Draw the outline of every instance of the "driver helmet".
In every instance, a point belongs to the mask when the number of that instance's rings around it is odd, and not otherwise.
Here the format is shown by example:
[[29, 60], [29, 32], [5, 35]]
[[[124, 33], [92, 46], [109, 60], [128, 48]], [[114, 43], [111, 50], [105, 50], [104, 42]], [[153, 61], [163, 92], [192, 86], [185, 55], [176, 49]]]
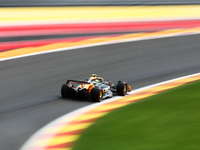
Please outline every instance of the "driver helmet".
[[97, 79], [94, 81], [97, 83], [99, 83], [99, 80]]
[[99, 75], [95, 74], [92, 74], [92, 77], [97, 77]]

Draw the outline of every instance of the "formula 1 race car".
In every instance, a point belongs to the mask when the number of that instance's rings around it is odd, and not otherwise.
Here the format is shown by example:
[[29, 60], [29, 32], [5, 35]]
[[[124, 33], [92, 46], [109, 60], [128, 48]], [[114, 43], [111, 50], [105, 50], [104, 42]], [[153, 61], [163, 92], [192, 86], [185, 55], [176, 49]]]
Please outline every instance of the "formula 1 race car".
[[77, 96], [78, 95], [82, 95], [86, 97], [91, 99], [92, 101], [99, 102], [106, 98], [113, 97], [113, 93], [117, 93], [118, 95], [125, 96], [127, 93], [131, 91], [131, 88], [126, 82], [120, 81], [115, 85], [110, 81], [104, 81], [104, 79], [100, 77], [96, 77], [98, 76], [96, 74], [92, 74], [92, 77], [91, 77], [85, 81], [79, 80], [81, 81], [73, 80], [69, 80], [64, 84], [62, 85], [61, 92], [62, 97], [67, 98], [72, 98]]

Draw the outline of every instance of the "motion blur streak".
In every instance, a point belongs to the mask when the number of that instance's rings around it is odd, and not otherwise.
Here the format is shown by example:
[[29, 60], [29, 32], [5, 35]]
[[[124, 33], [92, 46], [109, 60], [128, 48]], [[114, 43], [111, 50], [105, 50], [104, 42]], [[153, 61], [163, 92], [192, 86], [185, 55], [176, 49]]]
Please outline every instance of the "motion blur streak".
[[70, 35], [75, 34], [104, 33], [110, 33], [131, 32], [152, 31], [157, 31], [166, 29], [183, 28], [190, 28], [199, 27], [200, 25], [200, 20], [196, 19], [197, 20], [179, 20], [157, 21], [140, 21], [118, 22], [110, 22], [88, 23], [77, 23], [65, 24], [67, 23], [59, 24], [45, 24], [39, 25], [7, 26], [0, 26], [0, 37], [18, 37], [26, 36], [47, 35], [61, 35], [66, 34]]
[[[35, 47], [48, 45], [44, 48], [40, 48], [45, 50], [56, 49], [49, 47], [63, 48], [67, 47], [71, 44], [73, 45], [72, 41], [83, 40], [85, 38], [105, 37], [98, 34], [105, 34], [109, 37], [112, 34], [119, 35], [130, 33], [139, 33], [158, 32], [173, 29], [197, 29], [200, 25], [200, 5], [191, 5], [189, 6], [135, 6], [101, 7], [52, 7], [30, 8], [2, 8], [0, 11], [1, 14], [0, 19], [0, 48], [1, 58], [14, 57], [21, 55], [25, 55], [24, 51], [29, 51], [26, 53], [34, 53], [38, 51]], [[9, 50], [13, 50], [10, 55], [5, 52]], [[66, 42], [62, 44], [68, 46], [60, 46], [60, 42]]]
[[102, 22], [125, 21], [133, 21], [166, 20], [175, 20], [200, 19], [200, 5], [189, 5], [191, 6], [183, 5], [178, 5], [174, 6], [132, 6], [100, 7], [44, 7], [38, 7], [33, 8], [29, 7], [15, 8], [1, 8], [0, 13], [2, 14], [0, 17], [0, 22], [1, 26], [6, 25], [38, 24], [49, 23], [68, 22], [66, 23], [95, 22]]

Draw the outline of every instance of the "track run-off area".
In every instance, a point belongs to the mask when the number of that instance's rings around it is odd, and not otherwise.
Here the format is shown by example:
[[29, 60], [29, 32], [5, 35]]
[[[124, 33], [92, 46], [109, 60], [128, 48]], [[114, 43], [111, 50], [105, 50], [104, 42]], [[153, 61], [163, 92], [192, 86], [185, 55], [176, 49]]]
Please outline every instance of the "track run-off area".
[[[115, 82], [122, 80], [126, 81], [131, 85], [133, 90], [157, 83], [184, 76], [200, 72], [200, 64], [199, 59], [200, 53], [199, 49], [200, 45], [199, 40], [199, 24], [190, 24], [186, 27], [170, 28], [171, 29], [164, 28], [146, 32], [147, 28], [142, 32], [132, 33], [116, 35], [110, 35], [86, 38], [75, 40], [71, 42], [61, 41], [62, 43], [56, 41], [39, 45], [30, 45], [21, 47], [16, 49], [10, 48], [2, 50], [0, 54], [1, 61], [0, 88], [1, 93], [0, 98], [0, 127], [1, 131], [0, 142], [0, 149], [6, 149], [8, 150], [19, 149], [31, 135], [50, 122], [64, 115], [82, 107], [90, 105], [102, 105], [94, 103], [87, 100], [73, 99], [62, 99], [60, 95], [60, 87], [66, 80], [71, 79], [84, 80], [93, 73], [97, 73], [98, 75]], [[97, 112], [101, 112], [101, 114], [90, 115], [78, 118], [74, 123], [84, 123], [79, 127], [77, 132], [68, 131], [68, 126], [64, 134], [58, 132], [71, 120], [62, 120], [54, 130], [50, 129], [49, 133], [42, 136], [43, 140], [38, 140], [38, 133], [31, 138], [35, 141], [28, 143], [21, 149], [26, 149], [33, 146], [33, 149], [61, 149], [66, 148], [68, 143], [69, 149], [73, 143], [79, 136], [79, 134], [97, 118], [104, 115], [113, 109], [127, 104], [131, 102], [167, 89], [199, 79], [199, 75], [184, 79], [178, 80], [171, 83], [166, 83], [157, 87], [153, 87], [148, 91], [144, 91], [145, 93], [131, 93], [131, 95], [116, 101], [116, 105], [112, 102], [108, 100], [102, 102], [106, 105], [99, 106]], [[164, 20], [182, 20], [194, 20], [199, 18], [198, 10], [199, 6], [192, 6], [190, 11], [184, 7], [177, 7], [179, 10], [170, 11], [165, 11], [167, 16]], [[29, 17], [26, 16], [22, 17], [12, 16], [12, 11], [10, 11], [11, 15], [10, 19], [0, 19], [7, 26], [13, 23], [17, 26], [31, 24], [36, 21], [44, 24], [56, 21], [51, 18], [45, 20], [46, 16], [41, 15], [39, 19], [31, 16], [34, 12], [29, 13]], [[163, 20], [163, 16], [156, 16], [156, 14], [162, 14], [157, 12], [149, 13], [140, 10], [140, 16], [141, 20]], [[51, 139], [55, 134], [59, 136], [71, 135], [68, 142], [63, 136], [57, 139]], [[66, 19], [61, 16], [58, 23], [66, 23]], [[189, 14], [184, 17], [183, 12], [179, 14], [180, 9]], [[162, 10], [166, 8], [157, 7], [156, 10]], [[131, 32], [134, 30], [126, 31], [122, 30], [121, 32]], [[71, 17], [73, 22], [79, 22]], [[93, 22], [101, 19], [97, 17]], [[35, 15], [42, 14], [38, 11]], [[54, 122], [48, 126], [55, 125]], [[50, 147], [52, 146], [62, 146], [60, 147]], [[152, 12], [153, 8], [148, 10]], [[114, 10], [112, 13], [117, 14]], [[135, 94], [138, 96], [131, 97]], [[18, 15], [22, 15], [21, 11]], [[134, 19], [130, 17], [128, 20]], [[101, 20], [105, 21], [105, 17]], [[145, 16], [145, 13], [150, 15]]]

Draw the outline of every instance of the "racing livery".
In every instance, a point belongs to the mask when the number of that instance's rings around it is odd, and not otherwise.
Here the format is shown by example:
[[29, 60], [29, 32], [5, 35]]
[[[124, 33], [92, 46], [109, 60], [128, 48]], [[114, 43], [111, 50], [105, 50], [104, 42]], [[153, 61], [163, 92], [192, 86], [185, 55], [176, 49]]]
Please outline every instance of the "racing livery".
[[131, 88], [126, 82], [120, 81], [119, 80], [117, 84], [114, 84], [110, 81], [103, 81], [105, 80], [101, 77], [99, 77], [95, 74], [92, 74], [92, 76], [90, 78], [86, 79], [88, 81], [84, 81], [80, 80], [81, 81], [73, 80], [69, 80], [64, 84], [62, 85], [61, 92], [62, 97], [67, 98], [72, 98], [77, 96], [78, 95], [83, 95], [86, 97], [91, 99], [92, 101], [99, 102], [106, 98], [113, 97], [113, 93], [117, 93], [119, 95], [124, 96], [129, 92], [131, 91]]

